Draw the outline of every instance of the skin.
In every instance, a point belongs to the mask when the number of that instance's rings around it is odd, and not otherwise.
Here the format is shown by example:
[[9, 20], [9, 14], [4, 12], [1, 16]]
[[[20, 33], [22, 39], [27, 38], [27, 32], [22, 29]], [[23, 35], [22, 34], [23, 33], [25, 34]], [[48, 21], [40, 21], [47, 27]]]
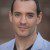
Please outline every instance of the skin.
[[[39, 15], [37, 15], [37, 9], [35, 1], [15, 1], [13, 8], [13, 15], [10, 10], [9, 14], [10, 22], [11, 22], [15, 33], [16, 42], [18, 46], [16, 47], [20, 49], [17, 50], [24, 50], [33, 44], [37, 36], [36, 29], [37, 29], [37, 25], [41, 22], [42, 17], [42, 13], [41, 11]], [[22, 47], [21, 48], [21, 46], [22, 46]]]

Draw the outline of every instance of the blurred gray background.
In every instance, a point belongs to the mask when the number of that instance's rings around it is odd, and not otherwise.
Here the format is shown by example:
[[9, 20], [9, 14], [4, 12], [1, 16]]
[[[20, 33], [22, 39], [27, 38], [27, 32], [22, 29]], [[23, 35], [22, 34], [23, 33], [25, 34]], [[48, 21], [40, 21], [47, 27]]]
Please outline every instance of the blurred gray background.
[[[14, 35], [12, 29], [11, 24], [9, 20], [9, 18], [8, 11], [9, 11], [13, 0], [0, 0], [0, 44], [4, 43], [14, 38]], [[41, 9], [43, 13], [43, 18], [41, 23], [39, 24], [38, 29], [38, 30], [41, 34], [43, 38], [49, 41], [50, 41], [50, 0], [39, 0], [39, 4], [40, 2]]]

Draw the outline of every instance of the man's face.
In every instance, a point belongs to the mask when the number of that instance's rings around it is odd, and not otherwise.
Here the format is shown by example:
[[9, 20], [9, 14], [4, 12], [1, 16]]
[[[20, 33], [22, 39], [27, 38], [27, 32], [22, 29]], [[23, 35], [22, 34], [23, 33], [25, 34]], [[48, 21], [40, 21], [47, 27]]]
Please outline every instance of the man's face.
[[13, 9], [13, 14], [9, 17], [11, 18], [10, 21], [12, 22], [13, 26], [13, 28], [15, 32], [18, 36], [25, 36], [23, 37], [28, 36], [34, 33], [37, 25], [38, 23], [37, 11], [36, 8], [37, 10], [36, 3], [33, 1], [15, 1]]

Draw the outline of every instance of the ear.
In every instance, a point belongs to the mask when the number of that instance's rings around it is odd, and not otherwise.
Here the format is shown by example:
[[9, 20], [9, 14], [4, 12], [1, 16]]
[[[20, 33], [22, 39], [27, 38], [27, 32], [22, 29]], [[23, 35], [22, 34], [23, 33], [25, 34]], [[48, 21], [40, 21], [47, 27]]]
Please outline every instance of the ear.
[[37, 18], [37, 24], [39, 24], [41, 22], [43, 14], [41, 13], [43, 12], [40, 12]]
[[12, 14], [10, 10], [9, 12], [9, 19], [11, 23], [12, 21]]

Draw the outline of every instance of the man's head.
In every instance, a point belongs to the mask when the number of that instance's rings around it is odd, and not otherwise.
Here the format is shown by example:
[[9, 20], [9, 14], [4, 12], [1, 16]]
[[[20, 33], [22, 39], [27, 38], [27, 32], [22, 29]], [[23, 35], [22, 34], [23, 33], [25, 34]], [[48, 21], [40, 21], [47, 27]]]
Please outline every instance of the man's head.
[[[18, 36], [24, 36], [24, 37], [32, 35], [35, 31], [36, 32], [37, 25], [41, 22], [42, 15], [42, 11], [41, 13], [40, 9], [38, 5], [38, 2], [35, 0], [14, 0], [14, 1], [11, 8], [11, 12], [9, 13], [10, 19], [11, 23], [12, 21], [13, 28], [15, 32]], [[36, 1], [36, 2], [35, 3], [35, 1]]]

